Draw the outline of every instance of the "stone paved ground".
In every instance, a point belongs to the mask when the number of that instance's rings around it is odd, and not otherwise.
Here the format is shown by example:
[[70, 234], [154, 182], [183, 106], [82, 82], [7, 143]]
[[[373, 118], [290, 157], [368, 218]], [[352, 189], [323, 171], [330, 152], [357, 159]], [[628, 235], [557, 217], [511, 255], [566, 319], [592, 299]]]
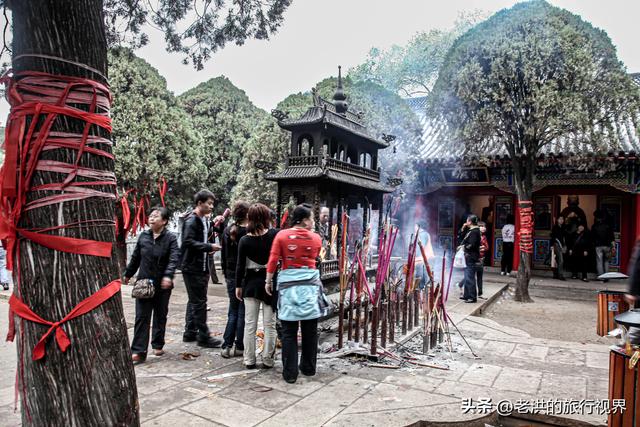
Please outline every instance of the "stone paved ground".
[[[452, 298], [449, 310], [479, 357], [475, 358], [456, 340], [458, 350], [448, 362], [450, 370], [404, 368], [396, 370], [374, 368], [331, 358], [320, 360], [316, 377], [300, 377], [296, 384], [287, 384], [281, 378], [281, 364], [279, 360], [274, 370], [244, 371], [240, 358], [222, 359], [218, 350], [204, 350], [181, 341], [186, 295], [178, 283], [171, 302], [166, 345], [167, 355], [160, 358], [150, 356], [146, 363], [136, 367], [142, 423], [151, 426], [253, 426], [317, 426], [321, 425], [342, 426], [384, 426], [407, 425], [419, 420], [460, 421], [474, 417], [461, 411], [462, 398], [491, 398], [494, 403], [502, 399], [510, 400], [547, 398], [576, 399], [603, 399], [607, 398], [608, 350], [607, 345], [578, 343], [541, 338], [544, 332], [532, 337], [522, 330], [499, 324], [490, 319], [467, 315], [477, 307]], [[14, 344], [1, 342], [0, 359], [5, 369], [0, 371], [0, 426], [20, 425], [20, 416], [13, 412], [13, 388], [16, 360]], [[210, 289], [210, 321], [213, 331], [221, 331], [225, 323], [227, 301], [223, 287], [216, 285]], [[133, 321], [133, 305], [126, 289], [123, 298], [128, 323]], [[6, 300], [0, 300], [0, 331], [6, 330], [7, 309]], [[605, 423], [605, 416], [573, 416], [594, 424]], [[486, 296], [502, 292], [504, 284], [487, 285]], [[201, 353], [195, 360], [183, 360], [181, 354], [186, 351]], [[489, 276], [488, 281], [501, 282], [503, 278]], [[594, 330], [595, 325], [574, 325]], [[214, 378], [225, 373], [235, 374], [224, 378]]]

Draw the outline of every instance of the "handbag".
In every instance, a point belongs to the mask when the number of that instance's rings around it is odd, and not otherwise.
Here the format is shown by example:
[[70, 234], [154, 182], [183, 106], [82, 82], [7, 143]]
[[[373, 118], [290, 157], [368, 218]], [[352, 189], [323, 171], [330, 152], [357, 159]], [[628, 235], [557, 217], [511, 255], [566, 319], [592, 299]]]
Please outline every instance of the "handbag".
[[463, 269], [467, 267], [466, 260], [465, 261], [464, 246], [462, 245], [458, 247], [458, 248], [455, 255], [453, 264], [454, 268], [456, 268]]
[[139, 279], [141, 280], [136, 280], [131, 293], [132, 298], [141, 299], [148, 299], [153, 298], [155, 292], [155, 288], [152, 279]]

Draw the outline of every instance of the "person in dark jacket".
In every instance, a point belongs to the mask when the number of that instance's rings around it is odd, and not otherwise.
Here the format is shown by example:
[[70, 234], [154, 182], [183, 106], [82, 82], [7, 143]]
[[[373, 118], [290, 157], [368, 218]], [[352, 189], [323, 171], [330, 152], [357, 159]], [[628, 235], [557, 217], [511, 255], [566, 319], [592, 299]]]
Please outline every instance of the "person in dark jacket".
[[553, 270], [553, 277], [564, 282], [564, 260], [567, 249], [567, 239], [564, 221], [564, 217], [558, 216], [551, 232], [551, 241], [555, 258], [556, 266]]
[[247, 234], [240, 240], [236, 273], [236, 286], [235, 293], [238, 300], [244, 301], [246, 308], [244, 339], [244, 346], [246, 350], [244, 356], [244, 364], [249, 369], [256, 368], [256, 333], [260, 309], [262, 306], [264, 334], [264, 343], [262, 353], [262, 367], [271, 369], [274, 365], [274, 357], [276, 345], [276, 331], [275, 296], [267, 294], [265, 290], [266, 274], [266, 266], [269, 258], [272, 245], [278, 230], [270, 228], [270, 211], [267, 206], [258, 203], [251, 206], [248, 213], [248, 221]]
[[152, 279], [155, 289], [154, 297], [147, 299], [136, 299], [136, 311], [134, 333], [131, 345], [133, 363], [142, 363], [146, 358], [149, 341], [149, 329], [153, 314], [153, 324], [151, 345], [155, 356], [164, 355], [165, 333], [169, 302], [173, 285], [173, 277], [179, 261], [179, 250], [176, 236], [165, 229], [169, 219], [169, 211], [163, 207], [157, 207], [152, 209], [148, 219], [149, 229], [142, 232], [139, 237], [130, 261], [125, 271], [125, 284], [137, 273], [136, 280], [147, 279]]
[[481, 230], [478, 226], [478, 217], [472, 213], [468, 217], [464, 227], [462, 227], [467, 229], [461, 243], [464, 247], [464, 251], [466, 266], [464, 270], [464, 290], [462, 298], [467, 303], [477, 303], [477, 289], [476, 276], [478, 265], [480, 261]]
[[[194, 196], [195, 208], [192, 215], [188, 217], [184, 224], [181, 249], [182, 253], [182, 271], [188, 298], [185, 320], [185, 330], [183, 336], [183, 342], [190, 342], [197, 341], [199, 346], [211, 348], [218, 347], [222, 344], [221, 340], [211, 337], [207, 323], [207, 295], [209, 276], [209, 269], [208, 254], [220, 250], [220, 246], [208, 242], [209, 229], [213, 226], [206, 217], [213, 210], [215, 197], [209, 190], [201, 190]], [[217, 222], [219, 217], [216, 217], [213, 222]]]
[[587, 283], [587, 274], [589, 255], [590, 250], [591, 252], [592, 244], [591, 239], [585, 225], [580, 224], [577, 229], [576, 235], [573, 242], [572, 248], [568, 251], [572, 259], [572, 270], [573, 272], [572, 279], [578, 279], [578, 273], [581, 273], [581, 280]]
[[614, 233], [612, 227], [606, 222], [605, 213], [597, 209], [594, 213], [595, 223], [592, 227], [591, 231], [591, 235], [595, 249], [597, 272], [598, 276], [609, 272], [609, 260], [615, 241]]
[[[232, 215], [234, 219], [234, 224], [226, 227], [222, 235], [222, 248], [221, 253], [222, 269], [225, 279], [229, 301], [228, 317], [223, 339], [221, 357], [228, 358], [232, 356], [242, 356], [244, 351], [245, 308], [244, 303], [236, 297], [236, 269], [238, 253], [238, 246], [241, 239], [246, 233], [247, 219], [247, 213], [249, 209], [249, 204], [243, 201], [237, 201], [232, 210]], [[231, 352], [235, 340], [235, 349]]]

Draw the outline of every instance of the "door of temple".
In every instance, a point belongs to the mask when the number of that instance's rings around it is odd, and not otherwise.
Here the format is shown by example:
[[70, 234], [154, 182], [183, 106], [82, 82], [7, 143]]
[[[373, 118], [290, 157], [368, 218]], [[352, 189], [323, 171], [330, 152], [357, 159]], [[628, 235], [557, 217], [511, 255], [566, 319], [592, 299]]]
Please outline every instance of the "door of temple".
[[533, 268], [538, 269], [550, 269], [551, 265], [551, 232], [553, 225], [553, 214], [556, 210], [554, 197], [550, 196], [541, 196], [533, 198], [534, 228], [533, 255], [532, 259]]
[[494, 209], [495, 210], [494, 217], [494, 229], [493, 238], [492, 253], [493, 267], [500, 267], [502, 258], [502, 227], [507, 224], [507, 219], [509, 215], [513, 215], [514, 211], [513, 200], [513, 196], [498, 196], [495, 198]]

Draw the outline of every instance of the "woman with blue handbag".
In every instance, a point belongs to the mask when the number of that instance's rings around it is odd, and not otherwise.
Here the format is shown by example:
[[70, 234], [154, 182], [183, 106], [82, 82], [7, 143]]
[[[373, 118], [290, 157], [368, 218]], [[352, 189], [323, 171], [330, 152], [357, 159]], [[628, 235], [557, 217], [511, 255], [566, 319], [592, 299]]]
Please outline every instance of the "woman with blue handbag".
[[[315, 376], [316, 369], [318, 337], [317, 332], [318, 319], [326, 314], [328, 307], [316, 262], [322, 243], [321, 237], [313, 231], [315, 223], [312, 209], [310, 205], [303, 204], [296, 207], [292, 215], [292, 228], [280, 231], [276, 236], [272, 246], [268, 263], [265, 290], [269, 296], [273, 292], [272, 282], [279, 260], [283, 263], [277, 280], [278, 302], [278, 315], [282, 324], [282, 347], [283, 379], [289, 383], [296, 383], [299, 369], [302, 374], [308, 376]], [[300, 328], [302, 339], [302, 352], [299, 365], [298, 358], [297, 334]]]

